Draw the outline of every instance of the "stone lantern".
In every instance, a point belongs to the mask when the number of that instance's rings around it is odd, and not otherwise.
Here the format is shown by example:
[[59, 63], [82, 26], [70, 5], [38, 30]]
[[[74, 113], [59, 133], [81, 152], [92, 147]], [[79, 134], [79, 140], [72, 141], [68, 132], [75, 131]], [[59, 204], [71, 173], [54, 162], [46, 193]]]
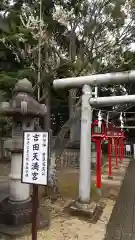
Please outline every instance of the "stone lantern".
[[45, 106], [41, 105], [34, 99], [33, 94], [33, 90], [32, 85], [26, 78], [17, 82], [13, 91], [13, 98], [5, 108], [3, 108], [2, 114], [8, 117], [12, 117], [12, 138], [5, 142], [5, 148], [11, 152], [11, 168], [9, 176], [9, 197], [3, 201], [0, 205], [0, 223], [8, 225], [23, 225], [31, 222], [32, 205], [31, 201], [30, 192], [30, 185], [28, 184], [21, 183], [21, 170], [22, 162], [23, 140], [23, 131], [29, 130], [34, 130], [34, 126], [35, 118], [45, 115]]

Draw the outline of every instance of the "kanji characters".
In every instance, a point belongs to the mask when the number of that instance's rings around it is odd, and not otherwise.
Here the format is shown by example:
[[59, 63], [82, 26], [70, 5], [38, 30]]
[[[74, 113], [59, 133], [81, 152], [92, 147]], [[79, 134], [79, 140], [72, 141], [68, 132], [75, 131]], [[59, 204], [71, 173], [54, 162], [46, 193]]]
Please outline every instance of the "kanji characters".
[[33, 150], [39, 150], [39, 144], [33, 144]]
[[39, 134], [35, 134], [34, 136], [33, 134], [34, 141], [38, 141], [39, 137]]
[[37, 180], [38, 179], [37, 175], [38, 177], [38, 173], [34, 171], [33, 173], [32, 171], [32, 178], [33, 180]]
[[36, 163], [32, 163], [32, 170], [36, 170], [39, 171], [39, 166], [38, 162], [34, 162]]

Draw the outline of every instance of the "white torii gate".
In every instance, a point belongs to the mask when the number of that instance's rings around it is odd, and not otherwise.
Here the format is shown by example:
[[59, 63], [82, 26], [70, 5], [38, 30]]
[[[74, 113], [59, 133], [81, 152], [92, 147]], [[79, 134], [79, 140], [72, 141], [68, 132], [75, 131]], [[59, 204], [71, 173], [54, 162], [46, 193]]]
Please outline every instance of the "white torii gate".
[[82, 95], [81, 118], [81, 126], [80, 149], [80, 167], [79, 190], [79, 199], [80, 203], [84, 204], [86, 203], [90, 203], [91, 198], [90, 194], [91, 180], [91, 131], [92, 111], [92, 107], [107, 106], [116, 105], [120, 103], [135, 103], [135, 95], [131, 95], [104, 97], [100, 97], [92, 98], [92, 86], [111, 85], [109, 84], [135, 83], [135, 72], [133, 69], [132, 71], [101, 74], [87, 76], [83, 76], [70, 78], [57, 79], [53, 81], [53, 86], [55, 89], [70, 88], [82, 87]]

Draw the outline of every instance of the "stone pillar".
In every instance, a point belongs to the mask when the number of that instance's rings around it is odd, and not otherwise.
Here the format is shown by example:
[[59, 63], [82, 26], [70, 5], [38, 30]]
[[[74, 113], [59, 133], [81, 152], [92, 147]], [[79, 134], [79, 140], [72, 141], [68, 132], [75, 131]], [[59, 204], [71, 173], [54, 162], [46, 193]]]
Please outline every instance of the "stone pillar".
[[92, 91], [90, 86], [86, 85], [84, 85], [82, 89], [82, 96], [81, 117], [81, 127], [80, 148], [80, 166], [79, 187], [79, 195], [78, 200], [73, 203], [70, 207], [71, 211], [76, 212], [77, 212], [77, 216], [80, 212], [81, 215], [89, 216], [93, 216], [96, 210], [96, 203], [91, 202], [91, 130], [92, 114], [92, 110], [89, 101], [92, 96]]
[[11, 171], [9, 177], [9, 190], [10, 188], [9, 196], [9, 200], [12, 201], [18, 202], [18, 201], [22, 202], [30, 200], [30, 188], [28, 184], [25, 184], [21, 183], [21, 172], [22, 158], [22, 154], [20, 153], [16, 153], [12, 152], [11, 159]]
[[92, 116], [92, 112], [91, 107], [89, 103], [89, 100], [92, 96], [92, 91], [90, 86], [86, 85], [84, 85], [82, 91], [83, 93], [82, 98], [81, 117], [81, 130], [80, 149], [80, 169], [79, 188], [79, 196], [80, 202], [85, 203], [89, 203], [90, 201], [90, 197], [91, 177], [91, 128]]
[[3, 201], [0, 205], [0, 223], [14, 226], [23, 225], [31, 222], [32, 207], [32, 203], [30, 195], [30, 188], [29, 184], [21, 183], [21, 176], [23, 144], [23, 132], [27, 130], [28, 131], [34, 131], [34, 121], [35, 117], [39, 117], [45, 115], [45, 108], [36, 101], [33, 97], [33, 91], [32, 84], [26, 79], [18, 81], [13, 91], [13, 97], [8, 106], [3, 111], [4, 115], [12, 117], [12, 138], [5, 141], [5, 149], [11, 152], [11, 168], [9, 176], [9, 197]]

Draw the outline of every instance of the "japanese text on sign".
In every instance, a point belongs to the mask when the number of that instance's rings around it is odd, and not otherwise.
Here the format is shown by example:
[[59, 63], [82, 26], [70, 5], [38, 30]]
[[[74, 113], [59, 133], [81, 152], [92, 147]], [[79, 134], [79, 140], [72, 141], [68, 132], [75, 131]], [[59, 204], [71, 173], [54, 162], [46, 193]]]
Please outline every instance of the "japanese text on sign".
[[48, 132], [25, 132], [24, 135], [24, 145], [23, 154], [22, 173], [22, 182], [27, 183], [36, 184], [47, 185], [47, 170], [48, 150]]

